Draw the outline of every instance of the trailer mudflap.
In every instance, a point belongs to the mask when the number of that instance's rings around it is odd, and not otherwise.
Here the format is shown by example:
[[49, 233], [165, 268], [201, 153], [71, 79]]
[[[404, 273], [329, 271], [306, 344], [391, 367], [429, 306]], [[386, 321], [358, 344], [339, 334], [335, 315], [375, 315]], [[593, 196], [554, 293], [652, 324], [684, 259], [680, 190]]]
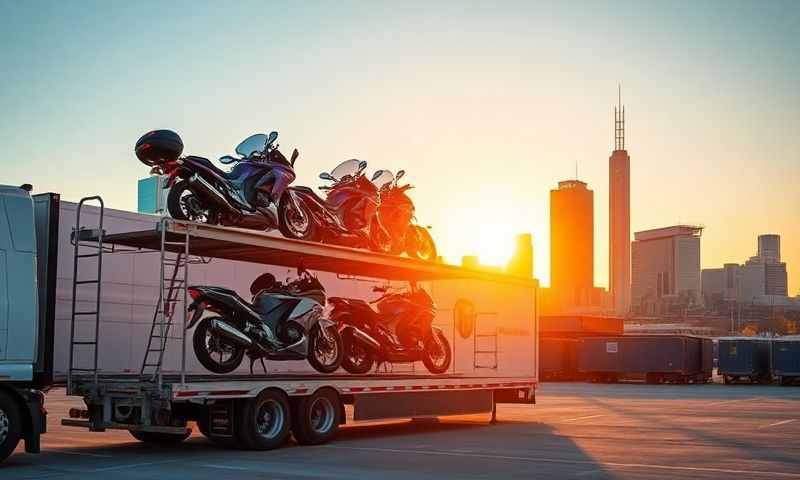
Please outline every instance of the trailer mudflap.
[[504, 389], [494, 390], [494, 402], [497, 403], [524, 404], [536, 404], [535, 393], [535, 389], [531, 387], [524, 388]]

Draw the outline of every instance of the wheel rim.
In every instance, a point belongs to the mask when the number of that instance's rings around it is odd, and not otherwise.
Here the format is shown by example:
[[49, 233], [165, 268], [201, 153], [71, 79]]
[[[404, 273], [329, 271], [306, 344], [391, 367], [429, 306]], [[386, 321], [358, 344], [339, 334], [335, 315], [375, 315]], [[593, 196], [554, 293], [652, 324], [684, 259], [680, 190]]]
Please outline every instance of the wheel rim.
[[209, 223], [210, 217], [210, 213], [208, 209], [204, 209], [202, 208], [198, 199], [189, 189], [184, 189], [181, 193], [178, 202], [182, 213], [191, 221], [199, 223]]
[[290, 201], [290, 205], [286, 211], [286, 224], [292, 234], [298, 237], [304, 237], [310, 227], [310, 217], [304, 212], [302, 208], [295, 208]]
[[9, 424], [9, 420], [4, 410], [0, 409], [0, 445], [4, 444], [8, 436], [9, 430], [10, 429]]
[[225, 366], [226, 364], [234, 359], [236, 352], [236, 347], [226, 343], [207, 329], [206, 328], [205, 337], [205, 347], [209, 357], [221, 366]]
[[[438, 335], [431, 337], [426, 346], [426, 350], [428, 357], [433, 365], [438, 369], [443, 367], [446, 361], [447, 355], [444, 345], [441, 344], [438, 338]], [[435, 350], [440, 350], [437, 354]]]
[[256, 427], [260, 436], [270, 440], [278, 437], [283, 429], [285, 418], [285, 413], [282, 405], [276, 400], [269, 399], [263, 402], [259, 407], [257, 411], [256, 422]]
[[338, 346], [336, 342], [333, 338], [326, 338], [320, 329], [319, 335], [318, 333], [314, 347], [314, 352], [315, 356], [320, 363], [325, 366], [329, 366], [335, 363], [339, 353], [338, 350]]
[[313, 431], [319, 434], [325, 434], [333, 427], [335, 420], [335, 411], [332, 402], [326, 397], [320, 396], [313, 401], [310, 407], [310, 425]]
[[417, 237], [418, 255], [420, 259], [427, 260], [433, 260], [434, 250], [432, 246], [432, 242], [430, 240], [427, 236], [423, 234], [421, 230], [417, 230]]
[[348, 359], [351, 364], [357, 367], [361, 367], [367, 358], [367, 349], [362, 346], [357, 344], [353, 342], [348, 350]]

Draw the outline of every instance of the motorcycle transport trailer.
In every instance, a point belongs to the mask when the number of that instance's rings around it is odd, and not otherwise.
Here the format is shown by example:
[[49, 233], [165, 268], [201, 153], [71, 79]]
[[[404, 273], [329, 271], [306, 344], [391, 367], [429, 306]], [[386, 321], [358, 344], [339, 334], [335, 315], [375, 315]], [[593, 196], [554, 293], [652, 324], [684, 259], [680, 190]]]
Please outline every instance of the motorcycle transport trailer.
[[[107, 209], [86, 204], [99, 197], [89, 197], [76, 205], [62, 202], [62, 214], [74, 209], [72, 234], [61, 238], [73, 252], [72, 276], [59, 274], [60, 289], [72, 288], [69, 322], [61, 322], [61, 332], [68, 324], [69, 334], [55, 337], [70, 339], [55, 356], [66, 379], [68, 395], [83, 396], [87, 409], [74, 409], [62, 424], [96, 431], [125, 429], [142, 442], [177, 443], [191, 435], [191, 420], [213, 441], [255, 449], [270, 449], [282, 445], [291, 433], [300, 444], [316, 444], [331, 440], [345, 420], [345, 405], [353, 405], [353, 420], [368, 420], [482, 413], [495, 413], [496, 403], [534, 403], [537, 381], [538, 343], [537, 287], [536, 280], [348, 248], [289, 239], [268, 233], [199, 224]], [[372, 286], [416, 282], [430, 293], [438, 307], [434, 323], [447, 334], [454, 358], [446, 374], [433, 375], [417, 364], [384, 364], [376, 372], [362, 375], [313, 373], [305, 362], [269, 362], [223, 375], [208, 374], [200, 367], [187, 340], [188, 283], [222, 285], [242, 291], [255, 275], [269, 269], [276, 273], [299, 267], [318, 272], [329, 293], [365, 297]]]

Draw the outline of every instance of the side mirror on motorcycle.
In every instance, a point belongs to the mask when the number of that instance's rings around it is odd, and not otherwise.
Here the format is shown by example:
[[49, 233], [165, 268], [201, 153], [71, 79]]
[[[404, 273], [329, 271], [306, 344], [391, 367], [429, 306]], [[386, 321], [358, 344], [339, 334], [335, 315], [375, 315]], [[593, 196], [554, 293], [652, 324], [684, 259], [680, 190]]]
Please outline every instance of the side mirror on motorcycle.
[[323, 172], [319, 174], [319, 178], [323, 180], [334, 181], [336, 181], [336, 179], [330, 174], [326, 172]]
[[225, 156], [219, 158], [219, 161], [224, 164], [231, 164], [239, 161], [240, 159], [234, 157], [229, 155], [225, 155]]
[[395, 178], [396, 181], [403, 177], [405, 175], [405, 171], [403, 170], [399, 170], [396, 175]]
[[291, 156], [290, 162], [293, 167], [294, 165], [296, 160], [299, 156], [299, 153], [297, 149], [295, 148]]
[[375, 172], [374, 173], [371, 178], [371, 179], [373, 182], [377, 180], [383, 173], [383, 170], [379, 170]]
[[358, 172], [359, 174], [365, 170], [367, 166], [367, 162], [362, 160], [360, 160], [358, 166]]
[[277, 140], [278, 136], [278, 132], [276, 131], [272, 131], [269, 135], [267, 140], [265, 146], [269, 146]]

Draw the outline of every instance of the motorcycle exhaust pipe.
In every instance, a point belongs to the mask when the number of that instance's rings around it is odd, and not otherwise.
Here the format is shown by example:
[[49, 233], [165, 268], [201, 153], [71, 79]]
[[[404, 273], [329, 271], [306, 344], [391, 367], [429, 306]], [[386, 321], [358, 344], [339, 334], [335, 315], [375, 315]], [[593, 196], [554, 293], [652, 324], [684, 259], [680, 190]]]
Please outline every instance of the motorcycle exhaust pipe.
[[253, 343], [251, 339], [233, 327], [226, 323], [218, 320], [212, 320], [210, 323], [209, 329], [212, 333], [217, 334], [229, 341], [230, 341], [241, 347], [247, 348], [251, 347]]
[[218, 207], [225, 209], [233, 213], [240, 213], [235, 207], [231, 205], [225, 197], [204, 179], [197, 174], [195, 174], [188, 178], [188, 183], [199, 192]]
[[366, 346], [374, 350], [380, 350], [381, 347], [379, 342], [366, 333], [355, 327], [350, 327], [354, 338]]

